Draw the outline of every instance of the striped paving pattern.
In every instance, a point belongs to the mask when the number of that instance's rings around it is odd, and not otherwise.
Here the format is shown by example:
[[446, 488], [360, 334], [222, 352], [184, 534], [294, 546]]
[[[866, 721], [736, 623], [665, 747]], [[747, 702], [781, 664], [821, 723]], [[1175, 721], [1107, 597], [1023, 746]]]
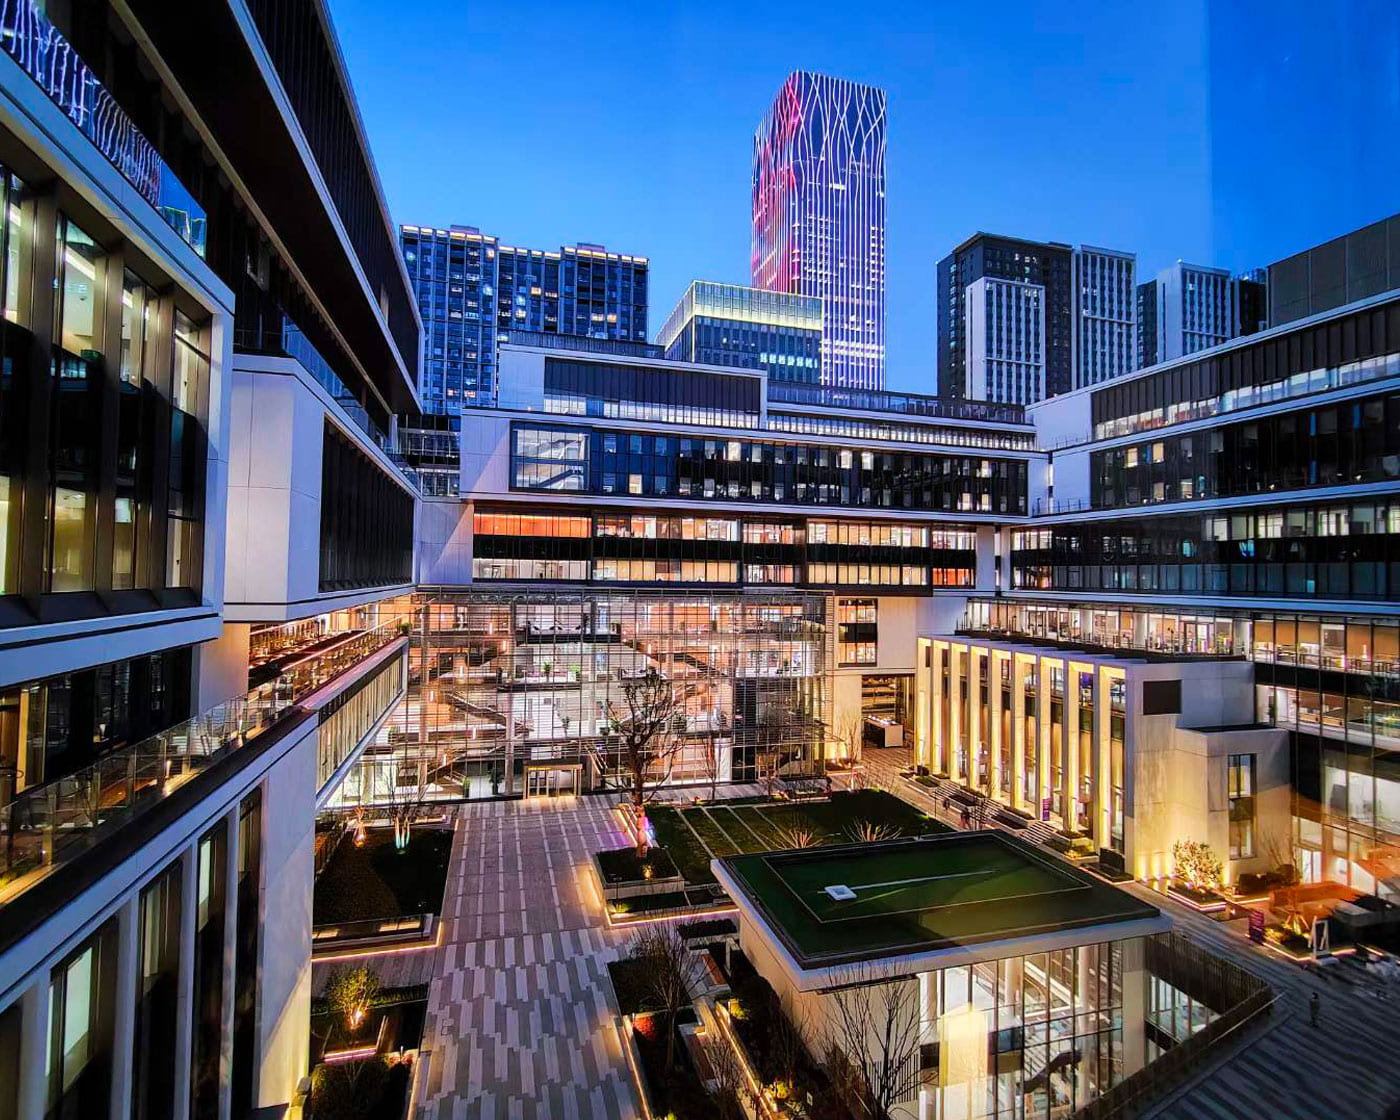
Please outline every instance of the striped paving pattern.
[[587, 870], [592, 851], [626, 844], [604, 798], [565, 798], [551, 801], [470, 803], [460, 810], [444, 908], [444, 941], [438, 952], [423, 1043], [429, 1064], [418, 1102], [419, 1120], [633, 1120], [640, 1115], [621, 1045], [605, 967], [628, 941], [628, 933], [607, 930], [598, 890]]
[[[1393, 1057], [1400, 1034], [1400, 977], [1391, 966], [1364, 966], [1346, 958], [1312, 973], [1248, 941], [1243, 920], [1222, 924], [1137, 883], [1124, 886], [1170, 914], [1178, 931], [1265, 979], [1280, 998], [1263, 1029], [1247, 1033], [1237, 1046], [1224, 1045], [1213, 1062], [1207, 1061], [1196, 1079], [1142, 1115], [1157, 1120], [1239, 1120], [1244, 1117], [1268, 1117], [1272, 1120], [1380, 1120], [1400, 1099], [1400, 1063]], [[865, 768], [870, 780], [927, 810], [931, 807], [897, 775], [909, 762], [909, 750], [865, 751]], [[1311, 1027], [1307, 1003], [1315, 990], [1321, 997], [1321, 1027]], [[942, 819], [956, 826], [955, 814], [941, 812], [941, 806], [932, 806]]]

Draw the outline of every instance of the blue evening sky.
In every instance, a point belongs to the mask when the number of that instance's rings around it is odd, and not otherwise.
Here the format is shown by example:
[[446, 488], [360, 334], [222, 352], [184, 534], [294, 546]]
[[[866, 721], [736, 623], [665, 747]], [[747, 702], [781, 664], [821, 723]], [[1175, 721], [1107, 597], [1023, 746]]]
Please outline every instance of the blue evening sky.
[[935, 263], [975, 230], [1135, 250], [1141, 279], [1178, 259], [1239, 269], [1261, 265], [1400, 209], [1400, 5], [1391, 0], [1177, 0], [1167, 3], [861, 2], [488, 2], [484, 0], [329, 0], [394, 221], [475, 225], [507, 242], [545, 249], [587, 240], [651, 258], [649, 327], [654, 334], [691, 278], [748, 282], [750, 153], [753, 129], [789, 70], [811, 68], [879, 85], [888, 90], [887, 386], [898, 390], [935, 391]]

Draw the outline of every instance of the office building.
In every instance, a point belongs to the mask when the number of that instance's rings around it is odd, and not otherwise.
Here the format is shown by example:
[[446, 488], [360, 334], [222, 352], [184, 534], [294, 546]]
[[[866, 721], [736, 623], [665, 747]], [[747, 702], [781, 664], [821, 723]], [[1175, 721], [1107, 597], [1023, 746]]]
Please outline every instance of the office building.
[[1072, 286], [1075, 302], [1072, 363], [1075, 388], [1101, 383], [1135, 369], [1136, 258], [1134, 254], [1080, 245], [1074, 252], [1072, 260]]
[[380, 601], [411, 586], [417, 486], [394, 456], [393, 417], [417, 413], [418, 318], [336, 46], [314, 0], [187, 5], [11, 4], [0, 40], [0, 161], [4, 194], [5, 518], [0, 554], [0, 1028], [7, 1057], [0, 1080], [0, 1114], [27, 1120], [49, 1117], [241, 1117], [290, 1104], [308, 1070], [311, 999], [311, 906], [315, 814], [404, 692], [406, 641]]
[[489, 404], [495, 390], [496, 344], [512, 330], [639, 342], [647, 339], [648, 261], [643, 257], [609, 252], [602, 246], [584, 243], [545, 251], [507, 245], [473, 227], [453, 226], [448, 229], [403, 224], [399, 230], [403, 258], [423, 322], [424, 348], [421, 395], [426, 413], [457, 416], [463, 408]]
[[886, 102], [883, 90], [820, 74], [797, 70], [789, 76], [757, 129], [753, 145], [751, 283], [757, 288], [822, 300], [822, 384], [840, 387], [882, 389], [885, 364], [885, 188]]
[[822, 308], [819, 298], [697, 280], [690, 285], [658, 334], [657, 341], [669, 359], [708, 365], [764, 370], [771, 380], [819, 383], [821, 366]]

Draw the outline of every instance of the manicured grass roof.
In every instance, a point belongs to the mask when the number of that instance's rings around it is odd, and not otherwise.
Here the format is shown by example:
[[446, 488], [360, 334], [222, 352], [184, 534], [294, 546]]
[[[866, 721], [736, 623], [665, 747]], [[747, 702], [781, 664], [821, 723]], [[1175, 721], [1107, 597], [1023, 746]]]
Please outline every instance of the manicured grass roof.
[[[750, 902], [802, 966], [812, 967], [1067, 930], [1092, 925], [1158, 917], [1157, 908], [1000, 832], [985, 831], [888, 842], [733, 856], [720, 861]], [[824, 888], [836, 885], [849, 887], [855, 898], [835, 899]]]

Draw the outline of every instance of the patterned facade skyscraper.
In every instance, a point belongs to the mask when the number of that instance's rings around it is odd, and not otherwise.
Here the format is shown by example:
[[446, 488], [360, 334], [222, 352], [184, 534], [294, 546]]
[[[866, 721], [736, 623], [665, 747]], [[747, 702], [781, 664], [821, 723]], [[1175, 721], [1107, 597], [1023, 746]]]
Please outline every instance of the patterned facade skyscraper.
[[882, 89], [799, 70], [788, 77], [755, 134], [753, 153], [751, 278], [754, 287], [819, 298], [823, 301], [822, 384], [857, 388], [883, 388], [885, 360], [885, 193], [886, 95]]

